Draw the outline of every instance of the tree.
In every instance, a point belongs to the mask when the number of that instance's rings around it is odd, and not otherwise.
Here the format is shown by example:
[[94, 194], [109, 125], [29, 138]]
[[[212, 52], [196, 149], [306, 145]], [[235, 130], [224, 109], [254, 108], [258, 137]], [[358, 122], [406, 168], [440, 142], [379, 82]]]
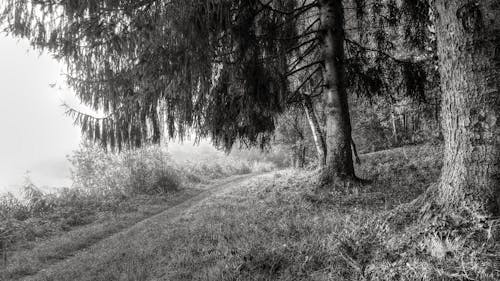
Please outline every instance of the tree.
[[307, 132], [307, 123], [305, 113], [301, 106], [289, 108], [286, 112], [280, 115], [277, 121], [277, 128], [273, 140], [273, 145], [285, 146], [289, 150], [290, 156], [290, 163], [292, 167], [299, 168], [303, 168], [307, 163], [310, 147], [312, 147], [311, 142], [313, 141], [306, 132]]
[[442, 107], [442, 124], [445, 143], [444, 166], [438, 187], [439, 197], [438, 202], [446, 206], [456, 207], [462, 205], [475, 209], [479, 208], [482, 214], [499, 214], [500, 207], [500, 81], [500, 7], [498, 1], [490, 0], [472, 2], [463, 0], [451, 1], [435, 0], [437, 14], [436, 25], [440, 74], [443, 100]]
[[[266, 143], [275, 127], [274, 117], [283, 112], [290, 100], [299, 95], [302, 86], [312, 81], [318, 81], [312, 91], [325, 92], [323, 102], [327, 118], [325, 141], [327, 145], [327, 162], [321, 181], [327, 185], [336, 179], [355, 179], [351, 148], [351, 128], [348, 108], [346, 75], [358, 84], [366, 80], [370, 91], [381, 91], [380, 68], [364, 67], [368, 64], [379, 65], [387, 59], [407, 68], [409, 62], [395, 59], [387, 54], [345, 37], [344, 1], [338, 0], [265, 1], [189, 0], [155, 1], [108, 0], [70, 1], [7, 0], [2, 3], [2, 21], [13, 35], [29, 38], [35, 47], [47, 49], [68, 64], [68, 81], [84, 103], [108, 115], [104, 118], [97, 118], [69, 109], [70, 113], [88, 138], [106, 147], [139, 146], [147, 142], [158, 142], [162, 136], [181, 138], [192, 130], [200, 137], [211, 137], [215, 145], [229, 150], [236, 140], [253, 145]], [[386, 18], [392, 22], [391, 9], [382, 10], [378, 2], [354, 1], [358, 11], [371, 5], [383, 24]], [[305, 77], [297, 87], [291, 88], [288, 80], [295, 75]], [[299, 29], [298, 22], [309, 17], [313, 18]], [[365, 53], [374, 53], [379, 55], [361, 59]], [[382, 42], [384, 32], [378, 32], [377, 39]], [[386, 7], [394, 6], [391, 0]], [[345, 56], [348, 49], [351, 56]]]
[[326, 160], [327, 165], [324, 170], [321, 180], [323, 184], [331, 182], [338, 178], [345, 179], [351, 179], [355, 178], [354, 166], [352, 158], [351, 141], [351, 128], [349, 111], [345, 81], [345, 64], [344, 41], [345, 37], [344, 24], [344, 8], [341, 0], [332, 0], [334, 1], [320, 0], [321, 28], [321, 43], [323, 44], [324, 56], [324, 67], [323, 74], [327, 87], [325, 98], [326, 126], [326, 141], [328, 149]]
[[[288, 43], [264, 44], [256, 38], [259, 32], [270, 33], [282, 24], [282, 15], [272, 12], [264, 13], [259, 6], [242, 1], [118, 1], [10, 1], [2, 2], [2, 22], [13, 35], [29, 38], [35, 47], [48, 50], [67, 63], [68, 69], [68, 81], [83, 103], [106, 114], [106, 118], [98, 118], [69, 109], [69, 113], [88, 138], [107, 147], [130, 147], [159, 141], [161, 137], [182, 138], [192, 130], [200, 137], [210, 136], [217, 146], [229, 149], [237, 138], [251, 145], [265, 142], [275, 128], [274, 117], [283, 111], [287, 85], [282, 64], [284, 51]], [[286, 26], [279, 29], [285, 37], [289, 35]], [[266, 56], [265, 65], [259, 61]]]
[[312, 132], [315, 147], [316, 147], [318, 162], [320, 168], [323, 168], [326, 164], [327, 146], [324, 137], [323, 131], [319, 122], [318, 117], [314, 108], [314, 104], [311, 97], [308, 95], [304, 95], [302, 101], [305, 114]]
[[[323, 27], [332, 31], [331, 24], [338, 24], [338, 30], [342, 30], [343, 18], [339, 17], [333, 22], [328, 15], [316, 20], [301, 34], [295, 34], [297, 19], [318, 6], [317, 1], [271, 1], [267, 3], [260, 1], [171, 1], [167, 3], [155, 1], [34, 1], [6, 1], [3, 18], [12, 34], [30, 38], [35, 46], [48, 49], [67, 62], [70, 74], [69, 81], [83, 102], [97, 110], [102, 110], [109, 116], [100, 119], [69, 110], [89, 138], [106, 146], [139, 146], [148, 140], [157, 141], [165, 130], [170, 137], [183, 135], [190, 126], [201, 136], [211, 136], [216, 145], [230, 148], [237, 138], [254, 145], [263, 134], [274, 130], [273, 117], [283, 110], [285, 96], [288, 91], [286, 77], [320, 66], [324, 60], [320, 59], [304, 65], [307, 56], [315, 56], [331, 42], [331, 32], [317, 29], [320, 20], [327, 20]], [[350, 146], [342, 145], [347, 136], [340, 141], [330, 141], [331, 165], [339, 165], [334, 169], [328, 169], [338, 175], [353, 176], [353, 169], [342, 171], [344, 167], [351, 167]], [[345, 114], [337, 115], [331, 110], [331, 124], [336, 133], [328, 135], [335, 139], [350, 130], [336, 130], [339, 126], [343, 129], [349, 121]], [[343, 84], [335, 85], [332, 62], [336, 55], [326, 52], [329, 61], [326, 81], [330, 81], [332, 91], [343, 88]], [[303, 47], [309, 50], [292, 60], [289, 54]], [[325, 43], [318, 44], [318, 33], [325, 34]], [[343, 39], [339, 39], [339, 51], [343, 49]], [[339, 159], [332, 157], [338, 154], [346, 157]], [[166, 121], [166, 129], [162, 128], [162, 121]], [[341, 154], [345, 146], [349, 151]], [[339, 90], [343, 96], [346, 90]]]
[[[417, 10], [428, 7], [404, 1], [399, 4], [392, 0], [382, 1], [356, 1], [326, 0], [319, 1], [322, 26], [320, 36], [323, 44], [324, 66], [323, 78], [327, 87], [323, 102], [326, 118], [327, 165], [321, 179], [322, 184], [331, 182], [336, 178], [356, 179], [352, 158], [351, 144], [355, 147], [352, 137], [347, 91], [354, 92], [369, 99], [379, 96], [390, 96], [397, 93], [419, 99], [424, 96], [427, 73], [426, 65], [429, 59], [427, 52], [432, 52], [432, 49], [425, 51], [429, 46], [429, 35], [427, 31], [427, 16], [410, 25], [405, 22], [410, 18], [421, 15]], [[404, 39], [397, 39], [403, 27]], [[416, 53], [410, 55], [400, 53]]]

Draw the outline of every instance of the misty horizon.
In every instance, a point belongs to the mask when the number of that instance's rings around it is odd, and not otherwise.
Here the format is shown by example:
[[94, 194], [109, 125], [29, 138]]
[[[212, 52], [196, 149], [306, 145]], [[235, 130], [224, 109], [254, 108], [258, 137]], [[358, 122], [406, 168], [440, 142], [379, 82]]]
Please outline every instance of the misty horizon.
[[[67, 187], [71, 186], [70, 171], [71, 166], [66, 157], [79, 148], [81, 140], [80, 128], [74, 126], [72, 119], [65, 114], [65, 109], [61, 104], [66, 103], [72, 105], [79, 104], [71, 90], [66, 87], [63, 75], [63, 65], [55, 60], [48, 54], [39, 52], [32, 49], [27, 41], [4, 36], [0, 36], [0, 52], [5, 55], [0, 58], [0, 81], [2, 88], [0, 95], [3, 101], [0, 105], [0, 128], [3, 136], [0, 140], [0, 194], [7, 192], [19, 193], [19, 187], [24, 183], [27, 173], [34, 184], [40, 187]], [[180, 150], [184, 147], [192, 148], [192, 141], [188, 140], [183, 145], [172, 143], [171, 147]], [[201, 147], [208, 143], [204, 142]]]

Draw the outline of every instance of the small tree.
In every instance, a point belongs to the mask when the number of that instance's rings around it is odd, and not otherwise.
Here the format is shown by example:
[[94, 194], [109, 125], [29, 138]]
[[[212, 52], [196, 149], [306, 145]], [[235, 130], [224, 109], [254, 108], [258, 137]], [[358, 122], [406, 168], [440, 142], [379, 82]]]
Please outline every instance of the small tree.
[[309, 147], [312, 147], [312, 141], [307, 133], [308, 132], [306, 117], [302, 108], [298, 107], [299, 108], [291, 108], [279, 117], [277, 123], [278, 124], [273, 143], [275, 145], [283, 145], [287, 147], [290, 153], [290, 166], [298, 168], [303, 168], [307, 163], [307, 159], [310, 154]]

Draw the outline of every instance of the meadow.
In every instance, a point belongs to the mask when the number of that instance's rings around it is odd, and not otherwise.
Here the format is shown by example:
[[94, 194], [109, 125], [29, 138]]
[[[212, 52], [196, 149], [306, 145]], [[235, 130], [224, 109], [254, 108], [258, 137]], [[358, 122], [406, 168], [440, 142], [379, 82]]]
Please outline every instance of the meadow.
[[[56, 238], [16, 253], [2, 273], [12, 279], [34, 275], [24, 280], [50, 281], [77, 280], [339, 280], [498, 280], [500, 273], [498, 257], [494, 253], [500, 249], [494, 239], [480, 245], [484, 231], [472, 225], [459, 224], [465, 220], [457, 216], [444, 221], [434, 221], [437, 225], [423, 225], [419, 223], [419, 211], [411, 208], [412, 204], [439, 176], [442, 164], [440, 146], [425, 145], [399, 148], [362, 155], [362, 165], [357, 167], [358, 176], [371, 180], [362, 184], [323, 189], [317, 187], [317, 170], [287, 169], [255, 175], [231, 182], [223, 189], [189, 206], [177, 210], [175, 216], [167, 212], [157, 217], [132, 226], [132, 222], [145, 217], [145, 209], [116, 216], [112, 223], [94, 223]], [[196, 195], [198, 189], [186, 189], [182, 192], [158, 198], [156, 211]], [[453, 233], [439, 232], [439, 224], [454, 224], [452, 232], [470, 231], [469, 235], [463, 238], [453, 238]], [[146, 205], [151, 208], [156, 205], [150, 201]], [[77, 251], [86, 247], [90, 248], [85, 251]], [[85, 239], [85, 234], [94, 236]], [[106, 240], [98, 242], [104, 235]]]
[[8, 279], [31, 275], [43, 266], [63, 259], [99, 241], [199, 194], [218, 180], [232, 176], [271, 171], [276, 168], [276, 163], [252, 161], [234, 157], [212, 149], [199, 154], [191, 153], [181, 156], [179, 151], [174, 151], [175, 156], [171, 155], [165, 147], [155, 146], [119, 153], [108, 153], [99, 147], [86, 143], [67, 159], [71, 162], [73, 186], [55, 189], [51, 192], [43, 191], [27, 178], [22, 186], [21, 197], [8, 193], [0, 195], [0, 275]]

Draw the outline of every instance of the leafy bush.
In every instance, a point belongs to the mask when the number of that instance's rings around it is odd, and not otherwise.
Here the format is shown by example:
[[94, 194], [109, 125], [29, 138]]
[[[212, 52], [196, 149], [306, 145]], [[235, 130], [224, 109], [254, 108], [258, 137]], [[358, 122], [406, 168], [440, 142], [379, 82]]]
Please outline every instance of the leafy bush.
[[11, 193], [8, 193], [0, 196], [0, 219], [4, 220], [9, 217], [18, 220], [23, 220], [27, 219], [30, 215], [29, 208]]
[[182, 184], [180, 179], [179, 172], [172, 161], [170, 156], [165, 150], [160, 147], [150, 147], [139, 150], [129, 151], [124, 154], [115, 165], [121, 165], [123, 170], [122, 173], [126, 179], [125, 185], [128, 193], [137, 194], [153, 194], [164, 193], [179, 190]]
[[182, 186], [178, 170], [167, 152], [160, 147], [153, 146], [137, 150], [126, 151], [118, 154], [107, 153], [101, 148], [88, 143], [84, 143], [79, 150], [74, 153], [69, 159], [73, 166], [72, 176], [75, 186], [86, 190], [103, 194], [117, 193], [121, 193], [127, 196], [137, 194], [147, 194], [164, 193], [177, 190]]

